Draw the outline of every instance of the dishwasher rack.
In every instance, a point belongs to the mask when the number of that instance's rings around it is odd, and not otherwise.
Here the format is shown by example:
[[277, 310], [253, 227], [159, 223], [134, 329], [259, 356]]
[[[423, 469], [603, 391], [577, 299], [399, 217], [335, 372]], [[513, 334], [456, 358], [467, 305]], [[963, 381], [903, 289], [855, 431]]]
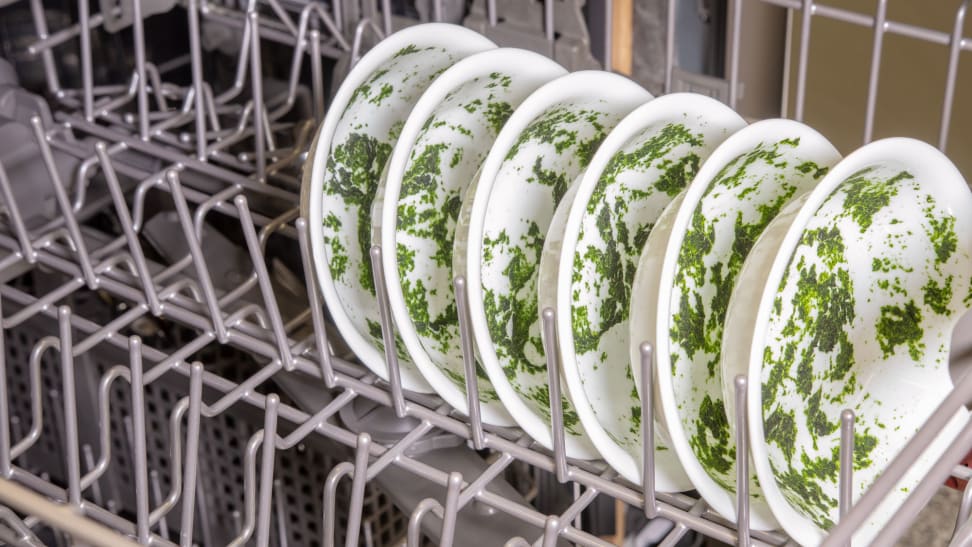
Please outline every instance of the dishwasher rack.
[[[392, 381], [385, 384], [353, 360], [329, 326], [309, 261], [307, 224], [297, 207], [305, 150], [325, 110], [327, 74], [355, 61], [367, 46], [403, 22], [392, 16], [391, 1], [311, 3], [294, 0], [253, 0], [243, 3], [186, 0], [187, 53], [157, 64], [148, 58], [144, 17], [173, 7], [165, 0], [99, 3], [105, 12], [91, 14], [88, 0], [78, 0], [77, 22], [51, 33], [41, 0], [14, 0], [29, 4], [34, 34], [26, 50], [40, 59], [53, 110], [23, 94], [44, 180], [16, 181], [0, 162], [0, 189], [7, 223], [0, 229], [0, 306], [5, 374], [0, 374], [0, 504], [0, 538], [13, 544], [76, 543], [104, 545], [330, 544], [453, 543], [462, 511], [510, 518], [536, 533], [509, 538], [509, 544], [608, 544], [582, 526], [581, 513], [599, 499], [611, 499], [675, 523], [665, 542], [674, 546], [690, 529], [726, 543], [783, 545], [789, 539], [778, 533], [749, 531], [745, 517], [736, 528], [692, 495], [655, 493], [650, 480], [640, 486], [622, 480], [601, 462], [568, 462], [561, 447], [547, 452], [519, 430], [484, 427], [475, 412], [467, 420], [436, 397], [402, 392], [394, 352], [388, 355]], [[812, 17], [833, 18], [874, 31], [865, 120], [865, 140], [872, 138], [884, 35], [892, 33], [945, 46], [949, 61], [938, 146], [944, 149], [948, 137], [959, 57], [972, 43], [962, 35], [968, 0], [958, 3], [952, 34], [888, 21], [886, 0], [878, 0], [875, 15], [861, 15], [809, 0], [737, 0], [730, 7], [729, 104], [739, 97], [739, 31], [746, 5], [762, 2], [793, 9], [800, 19], [795, 118], [802, 118]], [[840, 545], [923, 446], [957, 408], [972, 398], [972, 381], [965, 379], [877, 484], [842, 519], [829, 541]], [[954, 466], [972, 445], [968, 427], [910, 498], [883, 537], [896, 538], [949, 474], [968, 480], [970, 472]], [[130, 27], [134, 67], [126, 81], [95, 85], [92, 36]], [[532, 494], [491, 487], [505, 476], [546, 472], [574, 489], [569, 507], [548, 514], [523, 501]], [[207, 82], [202, 30], [222, 29], [235, 57], [231, 87], [215, 90]], [[406, 516], [376, 484], [385, 472], [435, 486]], [[464, 475], [443, 462], [423, 460], [424, 451], [445, 445], [487, 453], [485, 466], [475, 475]], [[291, 52], [282, 85], [266, 85], [268, 46]], [[58, 54], [79, 47], [80, 86], [62, 86]], [[550, 52], [555, 52], [554, 11], [574, 2], [546, 0], [541, 8]], [[672, 87], [675, 0], [668, 0], [667, 88]], [[473, 2], [490, 26], [498, 24], [501, 1]], [[378, 278], [384, 337], [393, 337], [383, 282]], [[549, 355], [552, 389], [558, 387], [556, 355]], [[49, 204], [48, 215], [27, 215], [37, 203]], [[467, 374], [470, 400], [476, 401], [475, 374]], [[958, 526], [957, 543], [972, 537], [970, 527]], [[382, 428], [396, 423], [408, 426], [396, 437]], [[433, 1], [432, 19], [443, 16], [443, 1]], [[464, 324], [466, 357], [472, 356], [472, 343]], [[60, 166], [64, 161], [77, 166], [69, 178]], [[178, 71], [189, 70], [189, 82], [176, 83]], [[968, 502], [961, 509], [959, 525], [969, 518]], [[650, 400], [642, 423], [652, 427]], [[645, 348], [643, 366], [651, 367], [651, 348]], [[456, 280], [461, 309], [463, 282]]]

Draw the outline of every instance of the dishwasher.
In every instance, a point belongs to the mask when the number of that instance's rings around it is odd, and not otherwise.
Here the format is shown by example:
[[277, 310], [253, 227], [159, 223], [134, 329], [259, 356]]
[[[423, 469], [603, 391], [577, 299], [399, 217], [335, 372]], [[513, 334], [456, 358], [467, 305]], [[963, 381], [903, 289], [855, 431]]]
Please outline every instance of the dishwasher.
[[[966, 71], [972, 43], [964, 24], [968, 1], [945, 2], [947, 16], [924, 23], [896, 19], [895, 2], [846, 3], [810, 0], [124, 0], [0, 0], [0, 360], [0, 540], [10, 545], [287, 545], [784, 545], [792, 540], [781, 532], [755, 531], [723, 519], [692, 491], [672, 495], [622, 479], [602, 462], [569, 460], [562, 449], [546, 450], [517, 428], [494, 428], [459, 414], [436, 396], [409, 392], [362, 367], [333, 325], [313, 275], [307, 220], [298, 206], [308, 149], [343, 76], [380, 39], [410, 24], [442, 20], [477, 30], [502, 46], [523, 47], [551, 57], [569, 70], [606, 69], [628, 74], [653, 92], [692, 91], [716, 97], [752, 119], [781, 116], [809, 120], [845, 95], [816, 99], [827, 71], [817, 55], [827, 24], [862, 44], [863, 71], [840, 88], [853, 94], [856, 117], [840, 121], [863, 131], [845, 139], [855, 146], [878, 137], [889, 108], [881, 102], [908, 65], [907, 51], [929, 51], [944, 72], [930, 85], [928, 127], [913, 131], [960, 162], [968, 159], [971, 141], [954, 136], [972, 127]], [[969, 545], [972, 471], [959, 463], [972, 446], [966, 432], [909, 497], [898, 533], [926, 524], [939, 530], [940, 544]], [[938, 524], [919, 512], [946, 481], [953, 487], [946, 503], [953, 513]], [[953, 366], [960, 370], [972, 347], [972, 328], [961, 327], [953, 339]], [[972, 400], [959, 385], [948, 401], [953, 409]], [[896, 462], [906, 469], [919, 447], [908, 446]], [[947, 416], [938, 412], [924, 427], [939, 428]]]

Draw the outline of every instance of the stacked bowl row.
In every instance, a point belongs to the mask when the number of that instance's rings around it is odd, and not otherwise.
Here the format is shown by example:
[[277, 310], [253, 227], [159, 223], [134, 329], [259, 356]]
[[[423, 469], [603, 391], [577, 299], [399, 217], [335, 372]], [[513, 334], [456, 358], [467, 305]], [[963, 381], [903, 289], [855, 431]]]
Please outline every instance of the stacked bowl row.
[[[640, 345], [647, 341], [655, 348], [655, 485], [664, 492], [696, 489], [713, 509], [734, 521], [736, 474], [732, 378], [747, 373], [753, 477], [750, 486], [753, 526], [765, 529], [781, 527], [802, 544], [817, 544], [837, 518], [838, 416], [847, 407], [856, 412], [854, 491], [859, 497], [952, 388], [947, 365], [952, 327], [972, 302], [972, 194], [954, 166], [934, 148], [911, 139], [888, 139], [870, 144], [843, 159], [825, 137], [801, 123], [782, 119], [749, 123], [718, 101], [690, 93], [655, 97], [627, 78], [600, 70], [571, 73], [543, 55], [502, 47], [463, 27], [432, 23], [404, 29], [379, 43], [355, 65], [334, 98], [308, 157], [301, 206], [311, 228], [313, 262], [330, 315], [353, 352], [380, 377], [388, 379], [370, 249], [379, 244], [405, 389], [437, 393], [461, 413], [469, 413], [453, 278], [466, 278], [470, 320], [476, 344], [480, 413], [485, 424], [521, 427], [539, 443], [551, 448], [550, 390], [539, 311], [556, 309], [557, 349], [566, 391], [562, 402], [567, 456], [604, 460], [630, 481], [641, 481]], [[854, 540], [867, 544], [968, 416], [962, 410]]]

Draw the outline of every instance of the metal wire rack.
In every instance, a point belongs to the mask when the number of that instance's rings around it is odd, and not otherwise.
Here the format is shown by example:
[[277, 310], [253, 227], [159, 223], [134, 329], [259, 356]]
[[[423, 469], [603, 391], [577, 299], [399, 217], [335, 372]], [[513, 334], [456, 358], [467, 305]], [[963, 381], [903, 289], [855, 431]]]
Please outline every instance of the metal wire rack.
[[[325, 110], [329, 74], [339, 75], [372, 42], [406, 22], [393, 16], [391, 1], [311, 3], [296, 0], [184, 1], [186, 43], [178, 56], [159, 60], [146, 45], [146, 17], [172, 9], [167, 1], [102, 2], [94, 14], [88, 0], [78, 0], [75, 22], [50, 31], [49, 14], [40, 0], [20, 0], [30, 8], [32, 36], [24, 51], [40, 61], [51, 107], [23, 91], [17, 97], [34, 152], [32, 179], [14, 164], [0, 164], [4, 224], [0, 230], [1, 359], [5, 374], [0, 374], [0, 504], [0, 535], [13, 544], [182, 545], [386, 545], [396, 542], [453, 544], [464, 518], [506, 518], [509, 544], [608, 544], [582, 527], [581, 513], [598, 500], [611, 499], [675, 523], [664, 544], [675, 545], [690, 529], [726, 543], [783, 545], [788, 537], [748, 529], [745, 491], [740, 493], [738, 528], [691, 495], [654, 492], [650, 444], [646, 449], [645, 485], [626, 483], [602, 463], [567, 461], [561, 444], [552, 452], [540, 448], [520, 430], [483, 427], [475, 410], [469, 418], [456, 414], [439, 398], [402, 391], [394, 353], [388, 355], [392, 381], [386, 384], [354, 362], [330, 329], [308, 258], [306, 223], [297, 207], [304, 151]], [[811, 23], [816, 17], [840, 20], [874, 32], [864, 117], [865, 141], [872, 138], [885, 34], [942, 45], [948, 62], [938, 145], [947, 146], [960, 54], [972, 48], [962, 32], [968, 1], [958, 3], [952, 33], [889, 21], [886, 0], [879, 0], [873, 15], [848, 11], [811, 0], [757, 0], [791, 9], [800, 22], [794, 117], [803, 117]], [[834, 530], [827, 544], [841, 545], [956, 409], [972, 398], [972, 381], [965, 380], [955, 390], [880, 480], [852, 507]], [[954, 466], [972, 445], [968, 426], [912, 495], [878, 541], [896, 538], [949, 473], [968, 480], [970, 473]], [[547, 513], [527, 502], [534, 493], [498, 487], [503, 477], [536, 471], [574, 487], [568, 507]], [[134, 58], [119, 81], [96, 83], [95, 37], [117, 32]], [[749, 0], [731, 3], [727, 101], [734, 106], [739, 95], [740, 29]], [[203, 51], [203, 41], [221, 36], [231, 59], [231, 86], [215, 90], [207, 76], [219, 67]], [[430, 445], [487, 455], [473, 472], [422, 456]], [[381, 486], [383, 477], [429, 485], [408, 515], [396, 508], [395, 492]], [[78, 85], [66, 85], [59, 55], [71, 47], [78, 50]], [[548, 0], [541, 6], [549, 51], [556, 52], [553, 12], [568, 2]], [[387, 436], [367, 426], [368, 417], [381, 414], [405, 424], [404, 432]], [[666, 87], [672, 87], [675, 1], [669, 0]], [[472, 3], [494, 27], [503, 4], [491, 0]], [[385, 337], [393, 336], [382, 279], [378, 279]], [[466, 364], [472, 368], [472, 342], [464, 323]], [[550, 354], [551, 388], [558, 387], [556, 355]], [[958, 525], [957, 545], [970, 540], [972, 528]], [[469, 373], [468, 398], [477, 400], [475, 373]], [[429, 18], [443, 17], [443, 2], [435, 0]], [[267, 72], [283, 72], [280, 85], [269, 85]], [[650, 399], [643, 408], [645, 427], [652, 427]], [[958, 524], [965, 524], [971, 503], [963, 503]], [[456, 282], [462, 319], [464, 284]], [[643, 367], [652, 365], [650, 348], [645, 348]], [[554, 404], [554, 433], [561, 418]]]

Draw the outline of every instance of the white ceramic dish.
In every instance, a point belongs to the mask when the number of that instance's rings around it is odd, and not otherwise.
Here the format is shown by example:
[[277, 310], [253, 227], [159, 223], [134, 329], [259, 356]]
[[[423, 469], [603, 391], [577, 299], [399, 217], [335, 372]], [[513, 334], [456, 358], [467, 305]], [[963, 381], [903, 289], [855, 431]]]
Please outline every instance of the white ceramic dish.
[[[972, 195], [958, 170], [936, 149], [920, 141], [898, 138], [873, 142], [845, 158], [802, 203], [792, 204], [755, 246], [740, 275], [741, 290], [732, 296], [723, 365], [730, 376], [746, 372], [751, 380], [748, 396], [753, 463], [770, 507], [785, 531], [803, 545], [817, 545], [838, 514], [837, 485], [840, 412], [848, 407], [856, 412], [853, 488], [855, 502], [951, 390], [948, 362], [952, 329], [972, 303]], [[963, 408], [854, 536], [854, 545], [868, 545], [969, 417]], [[752, 344], [731, 344], [729, 340], [744, 340]]]
[[[345, 341], [363, 363], [383, 379], [388, 379], [370, 261], [371, 208], [386, 161], [413, 105], [436, 76], [461, 58], [497, 46], [476, 32], [454, 25], [436, 23], [409, 27], [390, 36], [371, 49], [352, 69], [335, 96], [319, 132], [310, 168], [305, 170], [306, 197], [313, 259], [318, 281], [331, 316]], [[407, 389], [428, 393], [431, 389], [411, 363], [404, 348], [400, 347], [402, 385]]]
[[[664, 223], [667, 234], [657, 226], [649, 238], [642, 260], [642, 267], [660, 266], [656, 273], [638, 272], [632, 294], [631, 345], [632, 363], [636, 363], [637, 347], [642, 341], [654, 341], [657, 359], [655, 384], [658, 409], [674, 449], [694, 486], [715, 511], [735, 521], [735, 443], [724, 408], [719, 357], [726, 307], [742, 262], [760, 233], [786, 203], [812, 188], [841, 157], [830, 143], [817, 132], [800, 123], [787, 120], [766, 120], [750, 125], [731, 136], [712, 153], [686, 191], [676, 212]], [[777, 527], [755, 480], [751, 480], [751, 525], [758, 530]], [[639, 275], [652, 282], [639, 285]]]
[[[465, 253], [465, 264], [457, 264], [468, 280], [471, 320], [483, 365], [503, 404], [521, 427], [547, 449], [552, 447], [548, 377], [540, 333], [537, 294], [538, 271], [544, 238], [559, 201], [590, 160], [602, 140], [621, 118], [652, 96], [632, 81], [615, 74], [599, 71], [583, 71], [563, 76], [540, 88], [523, 102], [504, 126], [485, 162], [469, 207], [468, 242], [457, 238], [457, 249]], [[595, 459], [598, 454], [586, 437], [569, 402], [564, 398], [565, 444], [568, 457]]]
[[[640, 484], [642, 461], [641, 408], [630, 367], [628, 314], [631, 283], [645, 241], [662, 210], [687, 186], [710, 153], [726, 138], [747, 124], [740, 116], [716, 100], [692, 93], [677, 93], [656, 98], [632, 112], [613, 129], [598, 150], [584, 174], [573, 201], [563, 200], [556, 214], [566, 216], [562, 231], [548, 230], [541, 267], [540, 299], [555, 304], [558, 315], [558, 338], [565, 382], [581, 423], [604, 459], [626, 479]], [[655, 487], [664, 492], [684, 491], [692, 487], [666, 439], [656, 435]]]
[[[464, 195], [506, 120], [524, 99], [543, 84], [566, 73], [566, 69], [541, 54], [514, 48], [497, 48], [467, 57], [446, 70], [419, 99], [405, 124], [388, 164], [382, 210], [375, 214], [382, 249], [395, 249], [382, 255], [392, 311], [400, 335], [415, 365], [439, 395], [459, 411], [468, 414], [464, 370], [453, 285], [452, 257], [456, 221]], [[478, 382], [483, 422], [503, 426], [515, 425], [483, 371]]]

